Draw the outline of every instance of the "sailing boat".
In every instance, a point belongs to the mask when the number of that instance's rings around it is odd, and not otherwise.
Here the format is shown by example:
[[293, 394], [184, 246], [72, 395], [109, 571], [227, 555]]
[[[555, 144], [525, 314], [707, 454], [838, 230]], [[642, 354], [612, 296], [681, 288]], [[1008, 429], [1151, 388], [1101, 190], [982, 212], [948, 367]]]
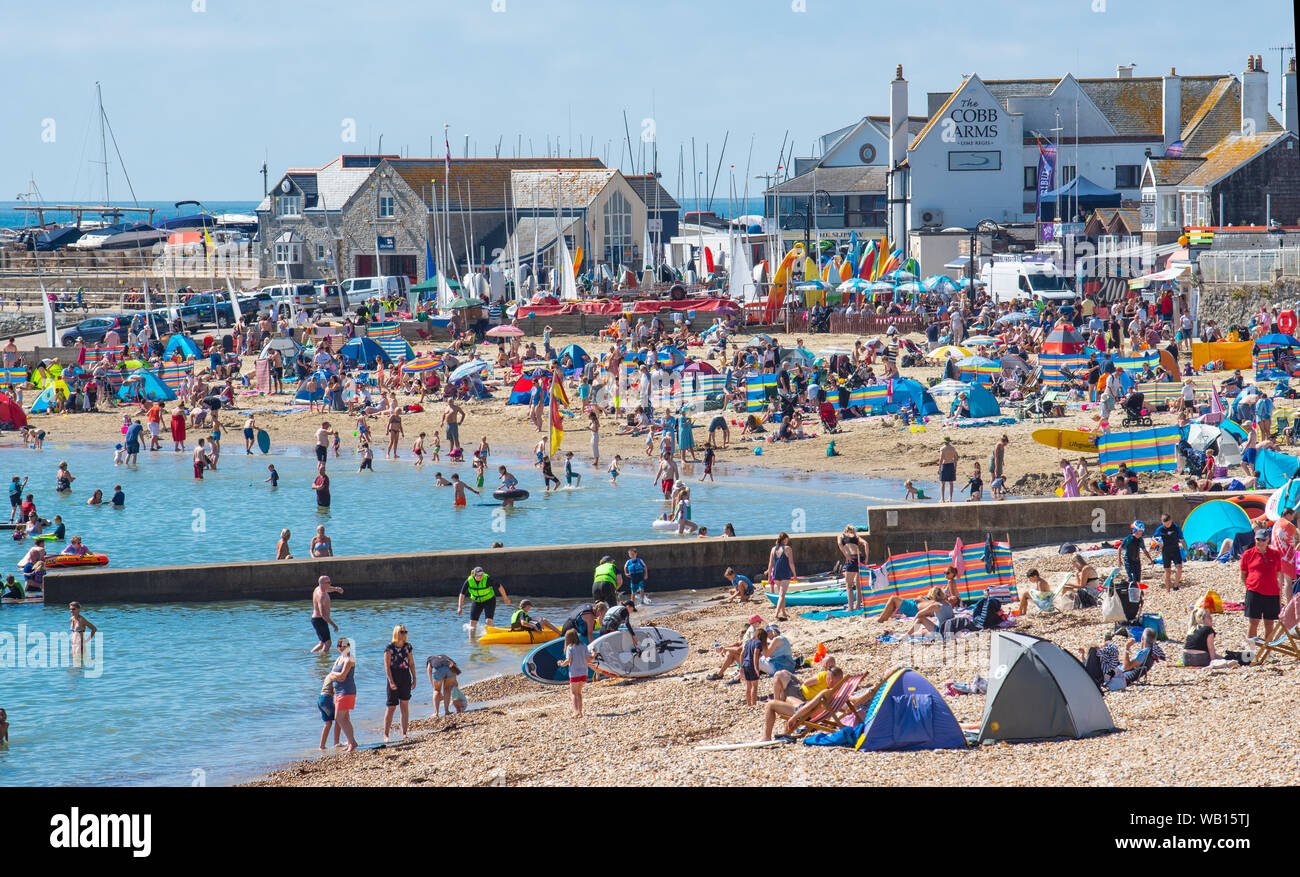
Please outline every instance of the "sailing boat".
[[575, 301], [579, 299], [573, 259], [569, 251], [563, 234], [559, 234], [559, 247], [560, 263], [558, 268], [561, 278], [561, 293], [560, 298], [565, 301]]

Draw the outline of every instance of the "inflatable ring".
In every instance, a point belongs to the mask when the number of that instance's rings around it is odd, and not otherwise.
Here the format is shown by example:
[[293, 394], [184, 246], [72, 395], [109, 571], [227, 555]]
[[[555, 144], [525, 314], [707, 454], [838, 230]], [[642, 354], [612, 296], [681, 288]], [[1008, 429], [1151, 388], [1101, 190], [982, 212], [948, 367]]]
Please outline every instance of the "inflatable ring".
[[661, 518], [653, 521], [651, 525], [654, 530], [678, 530], [678, 524], [677, 520], [666, 520]]
[[517, 488], [512, 490], [499, 489], [493, 492], [492, 496], [498, 500], [523, 500], [529, 498], [530, 494], [527, 490]]

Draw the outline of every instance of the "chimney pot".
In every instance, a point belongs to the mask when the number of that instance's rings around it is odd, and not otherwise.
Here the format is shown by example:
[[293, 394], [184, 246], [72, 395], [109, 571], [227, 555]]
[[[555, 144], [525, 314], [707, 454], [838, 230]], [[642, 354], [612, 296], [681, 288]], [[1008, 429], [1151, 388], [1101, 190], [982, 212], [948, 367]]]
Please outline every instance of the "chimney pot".
[[895, 79], [903, 79], [903, 68], [901, 64], [896, 65], [896, 75]]
[[1293, 73], [1297, 72], [1297, 62], [1294, 56], [1289, 61], [1288, 71]]

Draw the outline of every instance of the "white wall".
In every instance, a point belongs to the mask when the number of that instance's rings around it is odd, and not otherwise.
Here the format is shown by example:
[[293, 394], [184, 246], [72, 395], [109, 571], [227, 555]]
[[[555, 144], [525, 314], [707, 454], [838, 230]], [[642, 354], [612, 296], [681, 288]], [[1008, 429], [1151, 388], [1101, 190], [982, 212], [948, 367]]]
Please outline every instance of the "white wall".
[[[1140, 185], [1118, 190], [1124, 199], [1139, 200], [1141, 193], [1141, 175], [1147, 159], [1145, 152], [1150, 147], [1155, 154], [1160, 152], [1160, 143], [1120, 144], [1079, 144], [1077, 158], [1075, 146], [1068, 140], [1059, 144], [1053, 188], [1059, 187], [1062, 182], [1062, 168], [1067, 165], [1077, 165], [1078, 174], [1107, 189], [1115, 189], [1115, 169], [1117, 165], [1138, 165], [1137, 180]], [[1034, 190], [1023, 190], [1023, 167], [1037, 167], [1039, 152], [1037, 144], [1023, 147], [1020, 188], [1024, 203], [1033, 203], [1035, 195]], [[1025, 221], [1033, 221], [1032, 209], [1021, 217]]]
[[[860, 166], [865, 164], [874, 165], [886, 165], [888, 158], [888, 140], [876, 128], [874, 124], [867, 122], [854, 134], [830, 152], [823, 162], [823, 166], [832, 167]], [[861, 152], [863, 146], [870, 146], [875, 152], [870, 161], [864, 161]]]

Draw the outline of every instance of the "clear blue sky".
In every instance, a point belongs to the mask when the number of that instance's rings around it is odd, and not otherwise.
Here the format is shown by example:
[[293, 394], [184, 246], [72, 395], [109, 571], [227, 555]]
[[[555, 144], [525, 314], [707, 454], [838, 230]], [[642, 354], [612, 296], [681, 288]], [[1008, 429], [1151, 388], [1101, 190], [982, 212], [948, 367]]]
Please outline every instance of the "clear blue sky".
[[[258, 169], [266, 158], [273, 179], [287, 167], [317, 165], [342, 152], [374, 151], [382, 133], [384, 151], [428, 156], [430, 134], [441, 156], [443, 123], [451, 125], [452, 155], [460, 156], [468, 133], [480, 156], [491, 156], [503, 136], [502, 156], [514, 156], [517, 135], [538, 155], [559, 136], [564, 154], [594, 153], [617, 164], [624, 137], [623, 110], [639, 151], [641, 120], [655, 116], [665, 183], [676, 189], [679, 145], [685, 144], [689, 197], [690, 139], [694, 135], [700, 170], [707, 142], [712, 164], [729, 129], [720, 196], [731, 164], [740, 187], [753, 136], [752, 175], [773, 170], [786, 130], [803, 156], [819, 134], [888, 110], [888, 83], [900, 62], [911, 85], [911, 113], [924, 114], [926, 91], [951, 91], [968, 71], [989, 78], [1113, 75], [1119, 63], [1137, 62], [1136, 75], [1157, 75], [1174, 65], [1183, 74], [1241, 73], [1248, 53], [1263, 54], [1276, 116], [1279, 44], [1293, 41], [1292, 3], [1269, 0], [1227, 6], [1205, 0], [919, 0], [886, 4], [856, 0], [385, 0], [366, 2], [326, 0], [135, 0], [119, 3], [71, 1], [46, 4], [8, 4], [5, 14], [7, 87], [0, 91], [2, 201], [24, 190], [32, 177], [48, 200], [103, 198], [97, 126], [93, 128], [94, 81], [102, 81], [106, 110], [139, 199], [257, 200], [263, 194]], [[127, 194], [110, 142], [114, 201]], [[342, 141], [345, 119], [355, 120], [356, 142]]]

